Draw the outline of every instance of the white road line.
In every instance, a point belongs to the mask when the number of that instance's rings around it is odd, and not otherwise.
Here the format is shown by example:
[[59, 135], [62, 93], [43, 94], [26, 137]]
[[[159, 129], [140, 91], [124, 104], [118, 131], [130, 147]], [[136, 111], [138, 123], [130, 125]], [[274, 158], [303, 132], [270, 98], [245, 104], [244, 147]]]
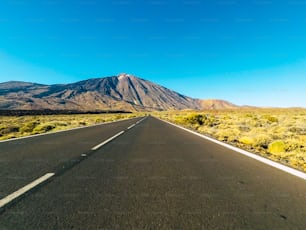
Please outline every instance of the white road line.
[[198, 136], [215, 143], [225, 147], [239, 153], [254, 159], [268, 165], [281, 170], [295, 176], [300, 178], [306, 180], [306, 173], [300, 171], [281, 164], [268, 159], [242, 149], [233, 146], [217, 140], [204, 135], [175, 124], [165, 120], [159, 119], [160, 120], [174, 126], [184, 130]]
[[124, 133], [124, 131], [122, 131], [118, 133], [112, 137], [101, 143], [91, 149], [92, 150], [97, 150], [98, 149], [109, 142], [116, 138]]
[[54, 173], [48, 173], [43, 176], [39, 178], [27, 185], [23, 187], [11, 194], [0, 200], [0, 208], [1, 208], [15, 199], [19, 197], [33, 188], [55, 175]]
[[140, 123], [146, 119], [148, 118], [146, 117], [143, 118], [135, 123], [135, 125], [139, 124]]
[[[43, 176], [39, 178], [27, 185], [14, 192], [11, 194], [0, 200], [0, 208], [4, 207], [6, 205], [14, 200], [32, 189], [42, 183], [46, 181], [55, 175], [55, 173], [48, 173]], [[96, 146], [92, 148], [92, 150], [96, 150], [124, 133], [124, 131], [122, 131], [118, 133], [105, 141]], [[127, 129], [130, 129], [136, 125], [137, 124], [133, 124]], [[88, 154], [83, 154], [80, 156], [86, 157], [87, 155]], [[145, 119], [141, 119], [143, 120], [138, 121], [139, 124], [141, 122]], [[20, 138], [18, 139], [29, 138], [27, 137], [22, 137], [24, 138]], [[42, 135], [46, 135], [44, 134], [39, 134]], [[83, 127], [81, 128], [85, 128], [87, 127]], [[65, 130], [63, 131], [67, 131], [69, 130]], [[34, 135], [36, 136], [40, 136], [38, 135]], [[34, 136], [30, 136], [30, 137], [34, 137]], [[119, 121], [114, 121], [117, 122]], [[114, 122], [109, 122], [112, 123]], [[96, 126], [98, 125], [93, 125]], [[75, 128], [78, 129], [80, 128]]]
[[104, 122], [88, 126], [85, 126], [73, 128], [65, 130], [52, 131], [50, 132], [38, 134], [27, 136], [20, 137], [11, 139], [4, 140], [0, 140], [0, 143], [7, 142], [16, 141], [22, 139], [26, 139], [36, 137], [47, 135], [59, 133], [63, 132], [67, 132], [75, 130], [89, 128], [98, 126], [103, 125], [114, 123], [116, 123], [122, 121], [128, 120], [135, 119], [135, 117], [131, 118], [127, 118], [114, 121], [106, 122]]
[[[91, 150], [96, 150], [103, 146], [104, 145], [108, 143], [119, 136], [123, 134], [126, 131], [122, 131], [117, 134], [108, 139], [92, 148]], [[136, 125], [140, 123], [141, 122], [146, 119], [146, 117], [138, 121], [134, 124], [133, 124], [127, 128], [128, 130], [132, 128]]]
[[136, 124], [133, 124], [127, 128], [128, 130], [134, 127]]

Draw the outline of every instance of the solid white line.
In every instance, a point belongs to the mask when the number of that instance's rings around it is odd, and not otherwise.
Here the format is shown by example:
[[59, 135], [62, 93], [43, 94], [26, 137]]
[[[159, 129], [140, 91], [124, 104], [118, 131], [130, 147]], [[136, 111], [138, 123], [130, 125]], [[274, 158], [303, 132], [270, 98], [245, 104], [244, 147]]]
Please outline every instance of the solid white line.
[[124, 131], [122, 131], [118, 133], [105, 141], [92, 148], [91, 150], [97, 150], [98, 149], [109, 142], [116, 138], [124, 133]]
[[295, 176], [300, 178], [306, 180], [306, 173], [300, 171], [281, 164], [268, 159], [239, 148], [225, 143], [212, 138], [196, 132], [183, 127], [170, 122], [165, 120], [159, 119], [160, 120], [176, 127], [184, 130], [198, 136], [215, 143], [217, 144], [225, 147], [239, 153], [254, 159], [268, 165], [281, 170]]
[[39, 178], [27, 185], [23, 187], [11, 194], [0, 200], [0, 208], [1, 208], [12, 201], [30, 190], [55, 175], [54, 173], [48, 173], [43, 176]]
[[127, 128], [128, 130], [134, 127], [136, 124], [133, 124]]

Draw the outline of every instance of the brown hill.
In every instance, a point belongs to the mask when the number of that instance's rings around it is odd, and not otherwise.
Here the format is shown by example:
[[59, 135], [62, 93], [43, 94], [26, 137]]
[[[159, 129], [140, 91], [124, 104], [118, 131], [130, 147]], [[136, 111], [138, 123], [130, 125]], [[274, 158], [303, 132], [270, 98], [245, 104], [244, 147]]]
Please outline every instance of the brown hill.
[[52, 85], [45, 85], [33, 83], [21, 82], [12, 82], [0, 83], [0, 109], [25, 109], [29, 110], [33, 109], [76, 110], [114, 110], [137, 111], [167, 110], [172, 109], [213, 109], [232, 108], [236, 106], [228, 102], [220, 100], [199, 100], [188, 97], [175, 92], [164, 87], [128, 74], [121, 74], [118, 76], [90, 79], [70, 84]]
[[198, 100], [198, 104], [200, 105], [201, 109], [217, 109], [215, 110], [224, 109], [233, 109], [238, 107], [238, 106], [233, 104], [229, 102], [224, 100], [211, 99], [207, 99], [205, 100]]

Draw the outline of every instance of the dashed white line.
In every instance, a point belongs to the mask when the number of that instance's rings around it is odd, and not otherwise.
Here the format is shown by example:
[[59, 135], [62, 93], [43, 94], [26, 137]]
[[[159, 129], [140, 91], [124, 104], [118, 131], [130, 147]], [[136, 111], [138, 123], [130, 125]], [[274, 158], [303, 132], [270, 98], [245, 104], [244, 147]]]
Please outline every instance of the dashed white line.
[[136, 124], [133, 124], [127, 128], [128, 130], [134, 127]]
[[27, 185], [14, 192], [11, 194], [0, 200], [0, 208], [1, 208], [9, 203], [22, 195], [32, 189], [38, 185], [42, 183], [50, 178], [56, 174], [53, 173], [48, 173], [43, 176], [39, 178]]
[[215, 143], [219, 145], [223, 146], [234, 151], [249, 157], [261, 162], [283, 171], [300, 178], [306, 180], [306, 173], [297, 170], [281, 164], [268, 159], [260, 156], [241, 149], [225, 143], [214, 139], [204, 135], [180, 126], [165, 120], [159, 119], [160, 120], [174, 126], [184, 130], [198, 136]]
[[[92, 148], [91, 150], [96, 150], [98, 149], [104, 145], [108, 143], [119, 136], [123, 134], [126, 131], [122, 131], [117, 134], [113, 136], [101, 143]], [[147, 118], [148, 117], [144, 117], [144, 118], [138, 121], [134, 124], [130, 125], [127, 129], [128, 130], [132, 128]]]
[[110, 142], [111, 141], [124, 133], [124, 131], [122, 131], [120, 132], [108, 139], [92, 148], [91, 150], [96, 150], [103, 146], [104, 145]]
[[147, 119], [147, 116], [143, 118], [135, 123], [135, 125], [139, 124], [140, 123], [146, 119]]
[[[48, 173], [43, 176], [39, 178], [27, 185], [14, 192], [0, 200], [0, 208], [4, 207], [6, 205], [24, 194], [40, 184], [46, 181], [55, 175], [55, 173]], [[122, 131], [101, 143], [92, 148], [91, 150], [96, 150], [103, 146], [124, 133], [126, 131]], [[138, 124], [144, 120], [145, 118], [137, 122], [137, 123], [130, 126], [127, 128], [129, 129], [133, 128], [136, 124]], [[87, 154], [83, 153], [85, 154], [81, 154], [82, 157], [87, 157]], [[67, 131], [69, 130], [64, 130]], [[28, 137], [23, 137], [26, 138]]]

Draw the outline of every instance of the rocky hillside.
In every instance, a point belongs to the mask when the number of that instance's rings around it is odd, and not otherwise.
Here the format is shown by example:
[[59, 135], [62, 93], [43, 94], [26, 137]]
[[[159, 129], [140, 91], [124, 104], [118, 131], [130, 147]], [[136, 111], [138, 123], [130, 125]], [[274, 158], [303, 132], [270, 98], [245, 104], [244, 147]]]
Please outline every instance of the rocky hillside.
[[174, 109], [214, 109], [231, 108], [236, 106], [228, 102], [220, 100], [199, 100], [188, 97], [146, 80], [127, 74], [121, 74], [117, 76], [90, 79], [70, 84], [44, 85], [40, 84], [23, 82], [12, 82], [0, 83], [0, 109], [25, 109], [29, 110], [34, 109], [79, 110], [114, 110], [137, 111], [165, 110]]

